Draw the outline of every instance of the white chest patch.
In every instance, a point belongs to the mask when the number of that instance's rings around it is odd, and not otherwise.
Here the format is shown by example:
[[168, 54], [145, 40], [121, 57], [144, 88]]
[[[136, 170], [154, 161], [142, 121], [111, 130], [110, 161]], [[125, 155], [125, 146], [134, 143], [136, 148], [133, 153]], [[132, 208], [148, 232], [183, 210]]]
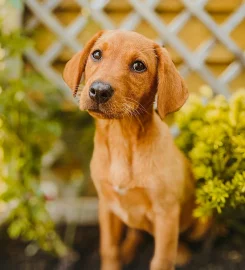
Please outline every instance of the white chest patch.
[[128, 189], [126, 188], [121, 188], [118, 186], [113, 186], [113, 189], [120, 195], [125, 195], [127, 193]]

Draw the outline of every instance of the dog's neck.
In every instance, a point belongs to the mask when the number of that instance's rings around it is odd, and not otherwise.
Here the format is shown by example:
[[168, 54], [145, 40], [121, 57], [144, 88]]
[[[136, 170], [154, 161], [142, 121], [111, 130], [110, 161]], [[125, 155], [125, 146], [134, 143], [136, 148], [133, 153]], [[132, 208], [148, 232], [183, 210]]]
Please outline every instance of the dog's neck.
[[127, 117], [120, 119], [96, 119], [96, 131], [103, 134], [114, 132], [117, 133], [113, 135], [119, 136], [117, 135], [123, 136], [123, 138], [127, 140], [138, 139], [146, 134], [148, 128], [152, 125], [154, 113], [152, 109], [143, 114], [134, 116]]
[[145, 139], [153, 129], [155, 114], [153, 112], [146, 115], [128, 118], [109, 120], [96, 119], [96, 129], [95, 142], [94, 146], [96, 151], [103, 151], [104, 159], [107, 160], [109, 167], [109, 173], [107, 181], [119, 192], [125, 189], [125, 187], [129, 188], [133, 188], [136, 183], [133, 179], [132, 170], [132, 165], [136, 151], [136, 149]]

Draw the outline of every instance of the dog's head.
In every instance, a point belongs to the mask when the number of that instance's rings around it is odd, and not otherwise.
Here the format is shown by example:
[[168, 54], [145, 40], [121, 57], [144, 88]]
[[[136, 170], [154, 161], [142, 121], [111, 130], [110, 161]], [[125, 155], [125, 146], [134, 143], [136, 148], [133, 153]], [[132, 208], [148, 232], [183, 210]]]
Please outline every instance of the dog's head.
[[[100, 31], [88, 42], [83, 50], [74, 55], [70, 61], [66, 64], [63, 76], [65, 81], [72, 91], [74, 95], [81, 90], [80, 101], [80, 110], [86, 110], [95, 117], [102, 118], [121, 118], [134, 115], [145, 114], [152, 106], [156, 93], [158, 94], [157, 105], [158, 111], [162, 119], [166, 114], [178, 110], [184, 103], [188, 96], [188, 92], [167, 51], [149, 39], [137, 33], [133, 32], [117, 30]], [[81, 82], [84, 81], [85, 86], [81, 89]]]

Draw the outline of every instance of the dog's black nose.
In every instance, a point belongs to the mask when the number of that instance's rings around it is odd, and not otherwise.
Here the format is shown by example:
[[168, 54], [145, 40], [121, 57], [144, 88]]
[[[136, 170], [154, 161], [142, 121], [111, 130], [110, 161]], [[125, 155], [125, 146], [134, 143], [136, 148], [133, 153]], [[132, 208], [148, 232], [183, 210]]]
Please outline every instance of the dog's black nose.
[[114, 92], [114, 91], [110, 84], [98, 81], [95, 82], [94, 81], [90, 87], [89, 92], [89, 94], [90, 98], [98, 103], [104, 103], [108, 101], [112, 96]]

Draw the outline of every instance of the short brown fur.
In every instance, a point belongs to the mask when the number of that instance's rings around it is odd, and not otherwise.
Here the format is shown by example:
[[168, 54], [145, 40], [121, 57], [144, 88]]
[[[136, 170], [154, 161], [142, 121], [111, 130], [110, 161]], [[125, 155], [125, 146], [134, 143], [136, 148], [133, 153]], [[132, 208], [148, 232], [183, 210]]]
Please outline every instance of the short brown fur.
[[[180, 233], [199, 223], [192, 217], [192, 211], [195, 205], [195, 185], [189, 162], [177, 148], [167, 126], [160, 118], [164, 118], [166, 114], [176, 111], [184, 104], [188, 96], [188, 91], [183, 81], [166, 50], [143, 36], [134, 32], [116, 30], [100, 32], [89, 41], [82, 52], [77, 53], [67, 64], [64, 73], [64, 79], [75, 94], [80, 87], [80, 82], [83, 72], [85, 85], [81, 92], [80, 99], [80, 109], [88, 111], [96, 120], [96, 131], [94, 141], [94, 151], [91, 163], [91, 175], [99, 195], [99, 216], [101, 232], [101, 240], [100, 247], [102, 259], [102, 270], [120, 270], [123, 261], [127, 263], [131, 260], [140, 241], [140, 234], [136, 229], [144, 230], [155, 236], [155, 251], [150, 270], [173, 270], [177, 259], [181, 263], [187, 260], [188, 251], [182, 244], [178, 245], [178, 237]], [[88, 91], [93, 82], [98, 80], [108, 82], [113, 88], [115, 93], [110, 100], [102, 104], [98, 104], [89, 98]], [[145, 63], [147, 70], [141, 73], [131, 71], [131, 63], [139, 59]], [[126, 238], [120, 248], [121, 233], [124, 222], [131, 228], [128, 233]], [[91, 53], [99, 48], [102, 52], [102, 59], [97, 62], [93, 61]], [[159, 115], [152, 109], [156, 93], [158, 97], [157, 107]], [[200, 233], [196, 232], [195, 238], [199, 237], [205, 233], [207, 225], [202, 231], [199, 226]]]

